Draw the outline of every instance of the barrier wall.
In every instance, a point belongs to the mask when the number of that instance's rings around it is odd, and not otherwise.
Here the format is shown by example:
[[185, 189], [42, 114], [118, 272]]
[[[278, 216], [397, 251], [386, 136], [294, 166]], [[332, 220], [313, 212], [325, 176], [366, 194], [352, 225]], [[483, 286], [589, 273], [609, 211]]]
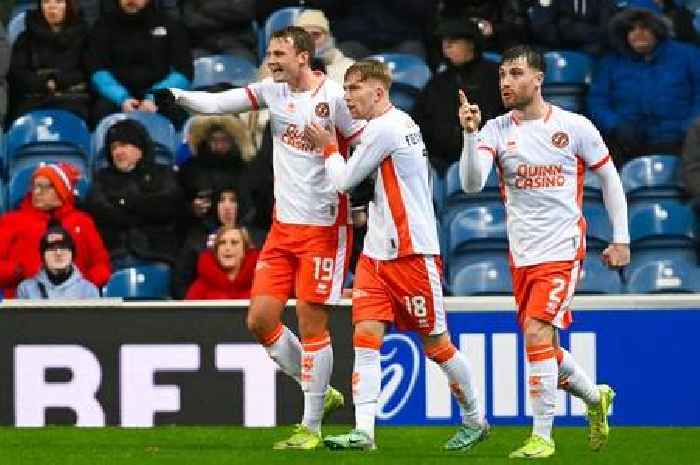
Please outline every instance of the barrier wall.
[[[148, 426], [156, 424], [244, 424], [250, 426], [268, 426], [298, 422], [302, 409], [302, 396], [296, 384], [281, 373], [245, 329], [245, 301], [219, 302], [123, 302], [118, 299], [64, 303], [4, 301], [0, 313], [0, 424], [26, 426], [53, 424]], [[694, 369], [698, 353], [696, 332], [700, 326], [700, 296], [633, 296], [577, 297], [572, 330], [562, 333], [561, 340], [594, 378], [612, 384], [618, 390], [613, 417], [615, 424], [642, 425], [700, 425], [700, 374]], [[495, 424], [530, 424], [530, 408], [526, 400], [522, 337], [517, 332], [511, 298], [490, 297], [486, 298], [447, 298], [448, 318], [454, 343], [470, 357], [490, 421]], [[380, 424], [445, 424], [459, 422], [459, 412], [440, 370], [424, 356], [417, 338], [403, 333], [390, 333], [382, 349], [383, 388], [379, 408]], [[353, 359], [349, 305], [336, 307], [331, 320], [336, 367], [331, 381], [350, 398], [350, 379]], [[584, 405], [560, 392], [557, 424], [583, 424]], [[332, 417], [332, 422], [352, 423], [352, 407], [348, 405]], [[293, 308], [286, 312], [294, 328]]]

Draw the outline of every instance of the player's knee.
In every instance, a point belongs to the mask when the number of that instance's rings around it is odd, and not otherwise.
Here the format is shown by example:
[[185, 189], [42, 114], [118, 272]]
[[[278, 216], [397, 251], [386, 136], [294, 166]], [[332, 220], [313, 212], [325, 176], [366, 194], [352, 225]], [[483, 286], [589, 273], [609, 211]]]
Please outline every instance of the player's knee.
[[457, 350], [455, 346], [448, 339], [447, 341], [441, 341], [435, 344], [429, 345], [424, 345], [424, 350], [427, 357], [433, 361], [438, 364], [442, 364], [448, 361], [456, 354]]
[[524, 330], [525, 346], [532, 346], [549, 345], [553, 344], [554, 334], [553, 328], [550, 324], [534, 319], [529, 319], [525, 321]]
[[251, 310], [248, 313], [246, 320], [246, 324], [249, 331], [259, 339], [263, 338], [275, 329], [279, 323], [278, 321], [273, 321], [262, 313]]

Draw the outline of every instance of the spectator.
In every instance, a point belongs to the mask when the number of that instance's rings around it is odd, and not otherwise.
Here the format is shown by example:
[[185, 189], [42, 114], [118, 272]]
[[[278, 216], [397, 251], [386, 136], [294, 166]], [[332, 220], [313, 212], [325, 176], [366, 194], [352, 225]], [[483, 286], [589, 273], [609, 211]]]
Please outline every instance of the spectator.
[[527, 10], [531, 2], [526, 0], [443, 0], [444, 8], [441, 13], [442, 18], [467, 18], [476, 23], [484, 38], [484, 50], [501, 52], [518, 44], [527, 43], [529, 39]]
[[617, 9], [617, 0], [587, 0], [583, 2], [579, 0], [554, 0], [550, 2], [534, 2], [532, 14], [530, 14], [532, 35], [538, 44], [546, 48], [557, 49], [575, 49], [594, 55], [601, 55], [607, 47], [606, 37], [608, 24]]
[[16, 287], [22, 280], [35, 276], [40, 270], [42, 261], [39, 251], [39, 244], [51, 221], [57, 222], [71, 234], [75, 247], [73, 261], [82, 274], [96, 286], [101, 287], [109, 280], [111, 273], [109, 256], [92, 218], [86, 213], [75, 208], [74, 188], [80, 175], [76, 168], [66, 163], [41, 165], [33, 173], [30, 190], [18, 209], [0, 217], [0, 285], [6, 298], [14, 296]]
[[437, 36], [441, 38], [443, 54], [448, 61], [446, 70], [434, 75], [418, 96], [412, 115], [421, 129], [431, 163], [443, 177], [449, 165], [459, 159], [463, 142], [462, 131], [458, 117], [459, 100], [458, 90], [463, 90], [471, 102], [480, 106], [482, 114], [482, 122], [504, 113], [498, 84], [499, 76], [499, 64], [482, 59], [482, 35], [475, 23], [462, 19], [444, 20], [437, 28]]
[[194, 58], [214, 54], [226, 53], [247, 59], [253, 63], [257, 63], [256, 44], [256, 37], [252, 25], [255, 15], [255, 2], [251, 0], [241, 0], [237, 1], [225, 0], [183, 0], [181, 4], [182, 10], [182, 20], [190, 33]]
[[77, 0], [39, 0], [39, 9], [28, 11], [25, 21], [26, 29], [19, 36], [13, 46], [10, 68], [11, 101], [13, 119], [34, 109], [47, 107], [64, 109], [72, 112], [87, 121], [89, 115], [90, 103], [84, 59], [87, 42], [87, 26], [80, 17]]
[[297, 17], [295, 25], [304, 28], [311, 36], [314, 40], [315, 50], [315, 58], [321, 60], [325, 65], [325, 72], [329, 78], [343, 85], [346, 70], [355, 62], [352, 59], [345, 57], [341, 51], [335, 46], [335, 40], [331, 33], [328, 19], [322, 11], [318, 10], [306, 10]]
[[611, 152], [618, 167], [632, 157], [657, 152], [678, 154], [685, 134], [691, 122], [700, 115], [700, 53], [697, 48], [671, 40], [665, 22], [647, 9], [626, 9], [615, 15], [610, 24], [610, 41], [614, 51], [604, 56], [599, 65], [589, 93], [589, 108], [593, 121], [607, 139]]
[[75, 253], [75, 244], [70, 234], [59, 224], [48, 225], [47, 230], [41, 240], [39, 250], [42, 263], [42, 267], [38, 274], [21, 282], [17, 290], [17, 298], [34, 299], [86, 299], [99, 297], [99, 291], [95, 285], [83, 277], [79, 270], [73, 263], [73, 257]]
[[196, 277], [197, 261], [199, 256], [202, 251], [213, 246], [215, 233], [223, 226], [240, 227], [239, 218], [246, 216], [247, 206], [239, 201], [239, 190], [237, 186], [230, 185], [213, 194], [213, 207], [207, 216], [190, 228], [179, 252], [172, 274], [171, 294], [177, 299], [183, 299], [188, 289]]
[[8, 90], [7, 77], [11, 59], [10, 57], [11, 53], [11, 48], [7, 38], [7, 34], [3, 24], [0, 23], [0, 125], [4, 121], [8, 111]]
[[159, 261], [171, 263], [176, 253], [177, 243], [175, 232], [176, 219], [184, 204], [181, 190], [172, 167], [155, 164], [153, 143], [144, 127], [136, 121], [128, 119], [117, 122], [105, 134], [105, 147], [109, 151], [108, 166], [99, 170], [96, 174], [86, 200], [86, 206], [93, 216], [103, 236], [115, 269], [132, 266], [144, 261]]
[[684, 185], [693, 200], [696, 211], [700, 211], [700, 118], [693, 123], [689, 129], [683, 146], [681, 170], [681, 177]]
[[[93, 27], [88, 55], [88, 66], [91, 82], [98, 94], [93, 113], [93, 125], [110, 113], [138, 111], [154, 112], [159, 111], [153, 102], [152, 91], [164, 88], [189, 88], [193, 75], [192, 57], [187, 32], [182, 24], [173, 20], [155, 8], [152, 0], [116, 0], [119, 7], [113, 12], [101, 16]], [[185, 112], [172, 107], [160, 111], [178, 127], [183, 123], [187, 116]]]
[[426, 41], [439, 3], [435, 0], [357, 0], [353, 2], [337, 2], [343, 6], [333, 24], [333, 31], [340, 49], [348, 56], [354, 59], [360, 59], [372, 54], [387, 52], [408, 53], [426, 59]]
[[258, 251], [250, 247], [250, 243], [246, 230], [229, 226], [223, 226], [216, 234], [213, 250], [205, 250], [199, 257], [197, 268], [198, 277], [188, 291], [186, 296], [186, 300], [217, 299], [249, 299], [258, 255]]
[[179, 180], [184, 192], [185, 199], [191, 207], [186, 218], [185, 230], [209, 214], [211, 206], [212, 194], [226, 186], [234, 185], [240, 188], [239, 199], [251, 206], [247, 184], [248, 162], [255, 154], [252, 138], [245, 125], [237, 116], [197, 116], [190, 127], [190, 149], [193, 156], [182, 164], [179, 171]]

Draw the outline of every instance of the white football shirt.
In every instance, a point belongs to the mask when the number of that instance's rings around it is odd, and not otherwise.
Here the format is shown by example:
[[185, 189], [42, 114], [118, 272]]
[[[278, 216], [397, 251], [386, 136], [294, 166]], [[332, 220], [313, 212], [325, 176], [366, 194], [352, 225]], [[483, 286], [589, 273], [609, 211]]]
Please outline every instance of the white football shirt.
[[515, 266], [527, 266], [545, 262], [581, 259], [585, 257], [585, 239], [586, 223], [582, 214], [583, 184], [586, 167], [594, 170], [609, 161], [609, 152], [598, 131], [588, 119], [581, 115], [569, 112], [549, 104], [545, 117], [537, 120], [520, 120], [511, 112], [488, 121], [478, 134], [477, 149], [481, 156], [494, 156], [498, 171], [507, 214], [507, 226], [511, 255]]

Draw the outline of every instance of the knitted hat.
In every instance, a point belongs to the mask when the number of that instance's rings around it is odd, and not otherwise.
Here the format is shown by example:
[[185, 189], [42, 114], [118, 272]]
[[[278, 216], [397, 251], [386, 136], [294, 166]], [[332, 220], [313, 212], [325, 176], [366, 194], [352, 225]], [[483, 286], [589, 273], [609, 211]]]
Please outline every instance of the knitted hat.
[[116, 123], [109, 128], [105, 137], [105, 146], [108, 151], [113, 142], [119, 142], [131, 144], [139, 148], [145, 154], [149, 145], [150, 139], [146, 130], [140, 122], [130, 119], [124, 119]]
[[76, 194], [76, 186], [81, 174], [78, 169], [69, 163], [61, 162], [57, 163], [42, 164], [36, 169], [32, 175], [32, 183], [38, 176], [44, 176], [50, 181], [60, 199], [65, 203], [72, 203]]
[[304, 11], [300, 14], [295, 22], [295, 26], [302, 27], [308, 26], [317, 27], [324, 30], [327, 34], [330, 30], [329, 25], [329, 20], [321, 10], [309, 9]]
[[40, 249], [42, 260], [46, 251], [51, 247], [62, 247], [68, 249], [75, 255], [75, 246], [74, 241], [70, 234], [58, 223], [50, 223], [40, 242]]

